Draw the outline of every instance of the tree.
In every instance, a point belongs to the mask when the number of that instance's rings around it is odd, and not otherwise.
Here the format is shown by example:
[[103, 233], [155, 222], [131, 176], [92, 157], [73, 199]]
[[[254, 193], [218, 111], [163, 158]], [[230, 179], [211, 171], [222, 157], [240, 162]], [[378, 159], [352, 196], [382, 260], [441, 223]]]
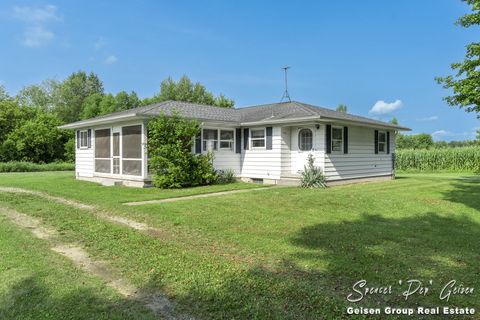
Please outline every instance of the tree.
[[336, 111], [344, 113], [347, 113], [347, 109], [348, 109], [346, 105], [342, 104], [339, 104], [336, 109]]
[[39, 107], [46, 111], [52, 110], [55, 106], [59, 104], [59, 91], [61, 84], [58, 80], [47, 79], [41, 83], [28, 86], [22, 88], [17, 94], [15, 98], [18, 103], [23, 106], [32, 107]]
[[[449, 75], [445, 77], [437, 77], [436, 81], [446, 89], [453, 89], [453, 95], [443, 98], [450, 106], [456, 106], [463, 109], [467, 112], [475, 112], [480, 119], [480, 43], [480, 42], [474, 42], [467, 45], [466, 54], [463, 62], [455, 63], [451, 64], [451, 68], [456, 71], [456, 75]], [[472, 6], [472, 13], [467, 14], [458, 19], [456, 23], [462, 27], [467, 28], [480, 25], [480, 0], [462, 0]]]
[[397, 134], [396, 139], [396, 147], [399, 149], [428, 149], [434, 146], [433, 138], [430, 134], [422, 133], [421, 134], [409, 135]]
[[104, 97], [102, 94], [98, 93], [94, 93], [86, 98], [84, 102], [82, 107], [82, 111], [80, 117], [82, 119], [87, 119], [95, 117], [102, 114], [102, 110], [100, 105]]
[[4, 100], [0, 102], [0, 146], [2, 145], [6, 138], [8, 134], [27, 120], [33, 118], [35, 113], [34, 109], [19, 106], [15, 101], [11, 100]]
[[398, 121], [396, 117], [393, 117], [390, 121], [391, 124], [398, 125]]
[[64, 146], [72, 134], [64, 130], [58, 129], [58, 126], [62, 124], [60, 120], [53, 114], [44, 112], [37, 108], [35, 117], [25, 121], [19, 126], [9, 133], [3, 143], [2, 148], [3, 161], [12, 161], [14, 160], [27, 161], [38, 163], [47, 163], [59, 160], [64, 160], [65, 150]]
[[476, 132], [476, 140], [480, 141], [480, 129], [477, 129]]
[[142, 103], [144, 105], [160, 102], [168, 100], [180, 101], [211, 105], [222, 107], [232, 108], [234, 105], [234, 101], [227, 98], [221, 93], [217, 98], [210, 92], [206, 90], [205, 86], [204, 86], [198, 82], [194, 83], [184, 74], [177, 83], [170, 77], [161, 82], [160, 93], [151, 98], [144, 99]]
[[126, 110], [140, 106], [140, 101], [136, 93], [133, 90], [129, 95], [126, 91], [121, 91], [115, 96], [108, 94], [104, 95], [99, 93], [96, 93], [86, 98], [82, 108], [81, 119], [87, 119], [106, 114]]
[[11, 98], [3, 85], [0, 85], [0, 101], [8, 100], [12, 99]]
[[102, 81], [93, 73], [87, 74], [80, 70], [79, 72], [73, 73], [59, 85], [58, 91], [59, 101], [54, 107], [53, 111], [57, 113], [60, 119], [64, 122], [73, 122], [79, 120], [82, 113], [83, 105], [86, 99], [93, 94], [99, 94], [103, 95], [104, 91]]

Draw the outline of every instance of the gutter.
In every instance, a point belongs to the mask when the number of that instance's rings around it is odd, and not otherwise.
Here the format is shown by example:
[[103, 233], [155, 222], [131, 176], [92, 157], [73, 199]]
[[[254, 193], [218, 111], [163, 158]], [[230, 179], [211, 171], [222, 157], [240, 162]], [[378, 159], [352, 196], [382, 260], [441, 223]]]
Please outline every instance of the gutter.
[[359, 125], [367, 127], [381, 128], [385, 128], [402, 131], [411, 131], [411, 129], [409, 128], [385, 124], [380, 124], [358, 121], [339, 118], [330, 118], [319, 116], [307, 116], [309, 117], [292, 118], [288, 119], [268, 120], [269, 119], [259, 121], [247, 122], [243, 122], [239, 124], [242, 126], [250, 126], [270, 124], [295, 123], [300, 121], [304, 121], [313, 120], [321, 122], [339, 122], [356, 125]]
[[76, 129], [83, 128], [95, 125], [107, 124], [108, 123], [119, 121], [134, 119], [148, 119], [149, 117], [144, 115], [140, 115], [136, 113], [134, 114], [130, 114], [114, 117], [97, 119], [85, 120], [59, 126], [58, 128], [63, 129]]

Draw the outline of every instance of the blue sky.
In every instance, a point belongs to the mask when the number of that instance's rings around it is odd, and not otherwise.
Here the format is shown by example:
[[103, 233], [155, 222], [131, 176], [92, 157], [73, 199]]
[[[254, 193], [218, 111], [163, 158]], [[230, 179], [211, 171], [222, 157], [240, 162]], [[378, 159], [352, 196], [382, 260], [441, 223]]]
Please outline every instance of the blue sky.
[[435, 139], [454, 140], [471, 139], [480, 123], [474, 115], [446, 105], [441, 98], [448, 93], [434, 82], [434, 77], [450, 74], [449, 64], [463, 59], [466, 43], [478, 40], [478, 29], [467, 30], [453, 25], [456, 19], [468, 11], [468, 6], [458, 0], [386, 1], [189, 1], [2, 1], [0, 5], [0, 81], [12, 95], [24, 86], [49, 78], [62, 79], [74, 71], [83, 70], [96, 72], [101, 78], [107, 91], [134, 90], [143, 98], [158, 92], [161, 80], [169, 76], [177, 78], [184, 74], [204, 84], [215, 93], [222, 93], [234, 99], [238, 107], [279, 101], [283, 92], [282, 66], [289, 65], [289, 89], [292, 99], [317, 105], [334, 108], [341, 103], [346, 104], [351, 113], [389, 120], [395, 115], [402, 124], [412, 128], [414, 133], [422, 132], [433, 133]]

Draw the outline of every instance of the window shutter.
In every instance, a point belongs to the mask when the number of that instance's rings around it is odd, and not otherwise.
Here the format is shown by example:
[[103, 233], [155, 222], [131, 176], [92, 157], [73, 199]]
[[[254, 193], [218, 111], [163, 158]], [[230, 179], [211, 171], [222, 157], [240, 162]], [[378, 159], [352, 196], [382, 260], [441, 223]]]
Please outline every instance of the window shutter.
[[201, 132], [199, 132], [195, 138], [195, 152], [196, 154], [200, 154], [201, 152], [202, 147], [201, 142]]
[[344, 145], [343, 152], [344, 150], [344, 154], [348, 154], [348, 127], [344, 127], [343, 137], [344, 141], [343, 140]]
[[329, 154], [331, 153], [331, 125], [327, 124], [329, 125], [326, 125], [326, 135], [325, 133], [326, 140], [326, 144], [325, 142], [326, 148], [326, 153]]
[[78, 130], [76, 131], [77, 143], [77, 149], [81, 148], [80, 147], [80, 130]]
[[390, 133], [391, 132], [387, 131], [386, 136], [387, 141], [386, 142], [386, 153], [389, 154], [390, 152]]
[[249, 148], [249, 128], [244, 128], [243, 131], [244, 146], [244, 150], [248, 150]]
[[87, 140], [88, 140], [87, 142], [88, 148], [91, 148], [91, 144], [92, 130], [90, 129], [88, 129], [87, 134]]
[[378, 154], [378, 130], [375, 130], [374, 133], [374, 141], [375, 147], [374, 145], [375, 150], [375, 154]]
[[272, 150], [272, 136], [273, 128], [271, 127], [266, 127], [266, 150]]
[[236, 128], [235, 131], [235, 143], [236, 153], [241, 153], [241, 128]]

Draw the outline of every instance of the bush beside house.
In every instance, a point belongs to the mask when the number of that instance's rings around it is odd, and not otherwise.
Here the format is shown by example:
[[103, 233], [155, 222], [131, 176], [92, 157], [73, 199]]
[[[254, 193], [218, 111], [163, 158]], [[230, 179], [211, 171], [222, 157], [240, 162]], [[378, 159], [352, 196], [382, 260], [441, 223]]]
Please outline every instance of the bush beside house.
[[193, 147], [194, 137], [200, 134], [200, 127], [197, 121], [186, 119], [176, 113], [168, 117], [163, 114], [148, 123], [148, 137], [149, 170], [153, 175], [153, 181], [155, 186], [161, 188], [178, 188], [212, 184], [216, 182], [217, 176], [213, 166], [213, 153], [196, 155], [192, 151]]

